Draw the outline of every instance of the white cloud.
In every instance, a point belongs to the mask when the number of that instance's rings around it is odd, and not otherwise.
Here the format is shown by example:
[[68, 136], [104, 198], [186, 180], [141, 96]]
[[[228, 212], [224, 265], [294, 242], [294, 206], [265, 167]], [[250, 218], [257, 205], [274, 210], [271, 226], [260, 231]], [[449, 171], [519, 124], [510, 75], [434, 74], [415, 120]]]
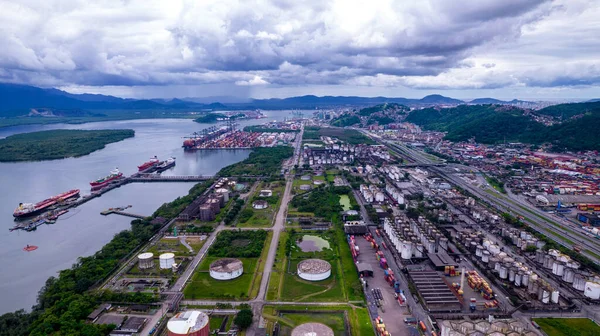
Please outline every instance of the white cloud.
[[357, 0], [304, 1], [232, 0], [175, 0], [171, 1], [145, 0], [94, 2], [80, 0], [16, 1], [0, 1], [0, 81], [73, 87], [229, 84], [233, 86], [254, 86], [351, 85], [359, 87], [383, 87], [403, 86], [420, 89], [451, 89], [474, 90], [489, 88], [516, 87], [594, 86], [600, 82], [600, 3], [593, 0], [464, 0], [459, 4], [445, 0], [373, 0], [368, 2]]

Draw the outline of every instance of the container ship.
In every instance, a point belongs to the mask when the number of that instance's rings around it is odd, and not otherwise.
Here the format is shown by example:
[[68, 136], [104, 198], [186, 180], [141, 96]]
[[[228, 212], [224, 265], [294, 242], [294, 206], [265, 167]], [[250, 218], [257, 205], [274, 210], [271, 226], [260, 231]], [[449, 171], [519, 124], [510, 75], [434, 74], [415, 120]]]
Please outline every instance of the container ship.
[[162, 162], [157, 166], [156, 167], [157, 172], [161, 172], [166, 170], [174, 166], [175, 166], [176, 160], [174, 157], [171, 157], [166, 160]]
[[139, 166], [138, 167], [139, 172], [147, 170], [150, 168], [154, 167], [159, 164], [159, 161], [157, 157], [155, 155], [153, 158]]
[[108, 184], [121, 178], [124, 175], [118, 169], [118, 168], [113, 169], [115, 170], [111, 170], [109, 175], [105, 177], [97, 179], [97, 180], [90, 182], [90, 185], [94, 188], [99, 188], [107, 185]]
[[75, 197], [79, 197], [80, 189], [75, 189], [49, 198], [34, 204], [30, 203], [20, 203], [18, 207], [15, 210], [13, 214], [14, 217], [19, 218], [36, 215], [54, 205], [59, 202]]

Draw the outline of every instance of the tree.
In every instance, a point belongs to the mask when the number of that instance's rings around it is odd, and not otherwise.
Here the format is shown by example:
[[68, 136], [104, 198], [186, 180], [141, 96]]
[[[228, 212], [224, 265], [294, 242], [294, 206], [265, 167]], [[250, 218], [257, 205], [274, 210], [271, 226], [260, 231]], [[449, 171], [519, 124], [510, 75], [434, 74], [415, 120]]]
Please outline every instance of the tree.
[[249, 308], [242, 308], [238, 313], [234, 319], [234, 324], [238, 326], [240, 329], [244, 330], [250, 326], [252, 324], [253, 320], [253, 313], [251, 309]]

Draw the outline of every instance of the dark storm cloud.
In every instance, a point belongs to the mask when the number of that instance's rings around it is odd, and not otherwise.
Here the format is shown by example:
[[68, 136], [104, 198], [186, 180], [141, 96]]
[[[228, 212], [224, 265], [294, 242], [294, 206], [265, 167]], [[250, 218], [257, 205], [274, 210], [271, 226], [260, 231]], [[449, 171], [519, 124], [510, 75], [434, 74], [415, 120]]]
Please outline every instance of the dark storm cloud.
[[[81, 1], [49, 1], [42, 3], [24, 0], [1, 3], [0, 26], [0, 80], [41, 85], [133, 86], [148, 85], [188, 85], [212, 83], [228, 83], [246, 86], [270, 84], [283, 85], [403, 85], [418, 88], [491, 88], [514, 85], [537, 85], [542, 86], [596, 84], [598, 77], [574, 69], [561, 73], [548, 64], [557, 61], [548, 57], [574, 57], [561, 51], [538, 56], [532, 48], [546, 42], [554, 29], [565, 33], [552, 41], [555, 46], [573, 40], [565, 32], [576, 28], [560, 24], [576, 17], [579, 29], [599, 14], [596, 2], [581, 0], [464, 0], [459, 3], [445, 0], [402, 1], [384, 0], [366, 2], [353, 0], [307, 1], [276, 0], [272, 1], [148, 1], [136, 0], [98, 4]], [[595, 70], [595, 58], [573, 60]], [[531, 59], [523, 60], [510, 54], [512, 45]], [[590, 34], [599, 29], [597, 25], [589, 24]], [[531, 71], [533, 63], [539, 71]]]

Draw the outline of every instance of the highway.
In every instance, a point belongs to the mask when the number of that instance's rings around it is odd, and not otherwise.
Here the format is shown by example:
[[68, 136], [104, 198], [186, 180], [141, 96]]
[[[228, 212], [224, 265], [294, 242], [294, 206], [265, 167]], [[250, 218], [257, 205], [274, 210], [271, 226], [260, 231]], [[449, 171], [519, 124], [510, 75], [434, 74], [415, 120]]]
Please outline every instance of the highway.
[[[455, 174], [454, 168], [459, 167], [463, 170], [472, 170], [472, 168], [458, 165], [448, 165], [444, 167], [433, 166], [425, 168], [436, 173], [450, 182], [470, 192], [502, 212], [506, 212], [523, 217], [526, 224], [553, 240], [559, 244], [571, 249], [578, 244], [582, 249], [581, 254], [596, 262], [600, 262], [600, 242], [597, 240], [575, 230], [565, 224], [560, 224], [553, 219], [548, 218], [548, 214], [532, 207], [527, 207], [495, 191], [489, 189], [487, 190], [473, 185]], [[370, 133], [366, 134], [389, 147], [396, 152], [415, 163], [427, 165], [435, 163], [424, 153], [420, 151], [411, 149], [403, 145], [389, 141], [384, 140]]]

